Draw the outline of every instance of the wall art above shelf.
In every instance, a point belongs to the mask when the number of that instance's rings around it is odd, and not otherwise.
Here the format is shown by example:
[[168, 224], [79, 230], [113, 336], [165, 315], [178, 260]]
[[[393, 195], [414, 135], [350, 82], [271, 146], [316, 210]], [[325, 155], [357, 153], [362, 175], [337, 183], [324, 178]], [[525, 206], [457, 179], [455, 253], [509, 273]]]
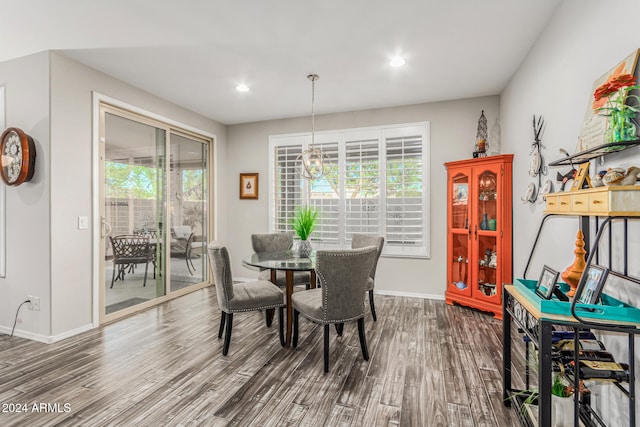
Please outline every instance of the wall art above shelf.
[[609, 143], [590, 148], [549, 163], [549, 166], [564, 166], [584, 163], [594, 158], [631, 148], [640, 145], [640, 140], [634, 140], [630, 141], [622, 141]]

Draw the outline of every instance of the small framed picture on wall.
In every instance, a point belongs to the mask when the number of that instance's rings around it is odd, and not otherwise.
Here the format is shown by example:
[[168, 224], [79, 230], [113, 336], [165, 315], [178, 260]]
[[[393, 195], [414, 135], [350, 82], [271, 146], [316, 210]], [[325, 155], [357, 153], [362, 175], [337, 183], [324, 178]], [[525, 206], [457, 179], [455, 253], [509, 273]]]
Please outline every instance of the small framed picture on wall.
[[239, 194], [240, 199], [258, 199], [259, 193], [259, 173], [240, 173], [240, 177]]

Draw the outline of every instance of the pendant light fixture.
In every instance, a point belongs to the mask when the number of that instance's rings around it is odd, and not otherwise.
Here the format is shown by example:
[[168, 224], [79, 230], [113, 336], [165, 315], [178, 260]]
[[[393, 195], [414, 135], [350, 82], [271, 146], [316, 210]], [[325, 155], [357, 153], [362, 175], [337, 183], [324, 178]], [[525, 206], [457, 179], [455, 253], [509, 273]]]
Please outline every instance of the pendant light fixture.
[[302, 178], [312, 180], [322, 178], [326, 173], [326, 164], [328, 161], [327, 155], [319, 149], [314, 147], [315, 137], [315, 124], [314, 111], [315, 89], [315, 81], [319, 79], [319, 76], [315, 74], [311, 74], [306, 77], [312, 82], [311, 113], [312, 122], [311, 141], [310, 147], [306, 149], [296, 158], [295, 167], [297, 172]]

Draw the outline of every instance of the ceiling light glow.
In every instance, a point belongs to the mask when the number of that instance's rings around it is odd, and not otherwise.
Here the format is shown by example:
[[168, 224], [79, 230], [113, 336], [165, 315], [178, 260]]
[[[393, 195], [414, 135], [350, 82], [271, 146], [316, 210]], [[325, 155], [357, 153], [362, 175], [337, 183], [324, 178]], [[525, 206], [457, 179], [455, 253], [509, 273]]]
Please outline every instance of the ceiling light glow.
[[396, 68], [404, 66], [406, 64], [406, 60], [404, 58], [400, 57], [393, 57], [389, 62], [389, 66]]
[[245, 84], [239, 84], [236, 86], [236, 90], [239, 92], [247, 92], [251, 89]]

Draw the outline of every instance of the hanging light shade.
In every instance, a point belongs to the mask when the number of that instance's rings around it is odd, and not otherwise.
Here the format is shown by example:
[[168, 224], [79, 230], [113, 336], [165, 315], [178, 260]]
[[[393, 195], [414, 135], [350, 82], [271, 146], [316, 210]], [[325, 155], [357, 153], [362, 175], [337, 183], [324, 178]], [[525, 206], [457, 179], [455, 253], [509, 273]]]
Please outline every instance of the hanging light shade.
[[328, 156], [318, 148], [314, 148], [315, 136], [315, 122], [314, 111], [315, 89], [315, 81], [319, 79], [319, 76], [315, 74], [311, 74], [306, 77], [312, 82], [311, 114], [312, 120], [311, 143], [309, 147], [301, 152], [296, 159], [295, 166], [297, 172], [302, 178], [311, 180], [323, 177], [326, 173], [326, 168], [328, 161]]

